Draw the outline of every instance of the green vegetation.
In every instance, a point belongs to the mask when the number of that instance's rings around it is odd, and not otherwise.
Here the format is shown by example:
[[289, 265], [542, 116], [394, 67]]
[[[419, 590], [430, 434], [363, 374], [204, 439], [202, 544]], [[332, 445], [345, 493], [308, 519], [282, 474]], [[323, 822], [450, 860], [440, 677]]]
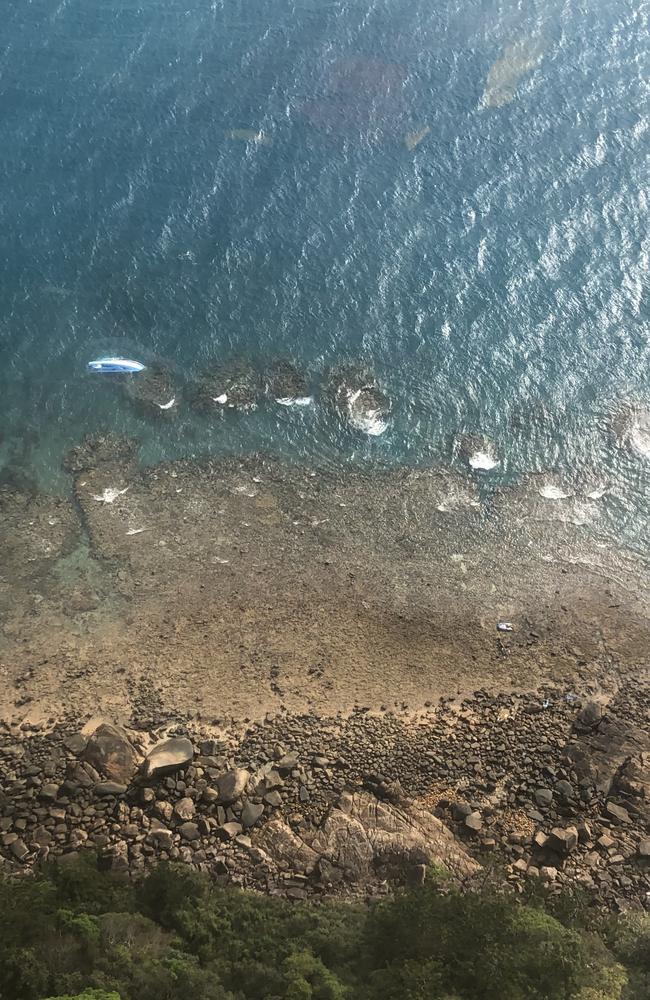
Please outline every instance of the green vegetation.
[[217, 886], [207, 877], [185, 867], [159, 866], [137, 886], [97, 870], [93, 861], [52, 866], [39, 876], [0, 881], [0, 1000], [271, 1000], [536, 1000], [617, 1000], [650, 997], [650, 916], [636, 913], [612, 920], [596, 917], [582, 904], [545, 906], [542, 897], [523, 902], [489, 888], [465, 894], [432, 877], [424, 887], [397, 894], [371, 907], [342, 903], [294, 903]]

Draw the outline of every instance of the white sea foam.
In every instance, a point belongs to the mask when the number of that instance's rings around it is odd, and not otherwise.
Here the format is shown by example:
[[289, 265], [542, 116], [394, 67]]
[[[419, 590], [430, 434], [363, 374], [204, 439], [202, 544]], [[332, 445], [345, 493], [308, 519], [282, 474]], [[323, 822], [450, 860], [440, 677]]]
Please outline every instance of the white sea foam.
[[276, 398], [275, 402], [280, 405], [288, 407], [294, 406], [303, 407], [311, 405], [313, 402], [313, 396], [304, 396], [302, 397], [284, 397]]
[[547, 483], [539, 488], [539, 495], [546, 499], [553, 500], [561, 500], [570, 498], [571, 493], [567, 492], [557, 485], [551, 483]]
[[499, 460], [494, 456], [487, 452], [481, 451], [477, 451], [468, 458], [469, 464], [474, 470], [488, 471], [495, 468], [499, 465]]

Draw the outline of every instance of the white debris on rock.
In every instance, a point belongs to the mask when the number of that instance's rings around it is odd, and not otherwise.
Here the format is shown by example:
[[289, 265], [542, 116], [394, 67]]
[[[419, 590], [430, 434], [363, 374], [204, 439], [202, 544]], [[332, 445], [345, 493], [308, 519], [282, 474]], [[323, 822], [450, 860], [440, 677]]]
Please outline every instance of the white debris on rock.
[[93, 500], [107, 504], [111, 504], [122, 495], [126, 493], [129, 488], [128, 486], [121, 490], [113, 487], [105, 488], [100, 495], [93, 494]]

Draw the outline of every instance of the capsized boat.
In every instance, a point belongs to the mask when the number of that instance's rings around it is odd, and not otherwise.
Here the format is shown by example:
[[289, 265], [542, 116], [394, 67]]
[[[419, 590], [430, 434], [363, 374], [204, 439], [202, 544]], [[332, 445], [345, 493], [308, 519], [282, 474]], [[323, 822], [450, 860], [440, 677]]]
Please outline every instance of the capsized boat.
[[137, 373], [145, 370], [145, 365], [140, 362], [129, 359], [114, 357], [105, 357], [88, 362], [87, 366], [90, 371], [102, 373]]

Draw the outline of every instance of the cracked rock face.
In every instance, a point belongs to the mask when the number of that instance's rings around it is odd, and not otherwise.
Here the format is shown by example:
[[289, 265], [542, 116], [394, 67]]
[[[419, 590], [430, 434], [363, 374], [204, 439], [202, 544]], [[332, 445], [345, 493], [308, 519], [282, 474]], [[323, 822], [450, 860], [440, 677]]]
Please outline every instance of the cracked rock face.
[[268, 823], [257, 842], [276, 862], [286, 862], [296, 871], [310, 872], [318, 861], [322, 873], [354, 882], [366, 882], [379, 868], [388, 867], [408, 878], [411, 869], [433, 861], [459, 876], [470, 875], [480, 869], [480, 865], [469, 856], [450, 831], [432, 814], [411, 802], [387, 803], [365, 792], [343, 794], [336, 807], [331, 809], [316, 834], [301, 839], [280, 821]]

